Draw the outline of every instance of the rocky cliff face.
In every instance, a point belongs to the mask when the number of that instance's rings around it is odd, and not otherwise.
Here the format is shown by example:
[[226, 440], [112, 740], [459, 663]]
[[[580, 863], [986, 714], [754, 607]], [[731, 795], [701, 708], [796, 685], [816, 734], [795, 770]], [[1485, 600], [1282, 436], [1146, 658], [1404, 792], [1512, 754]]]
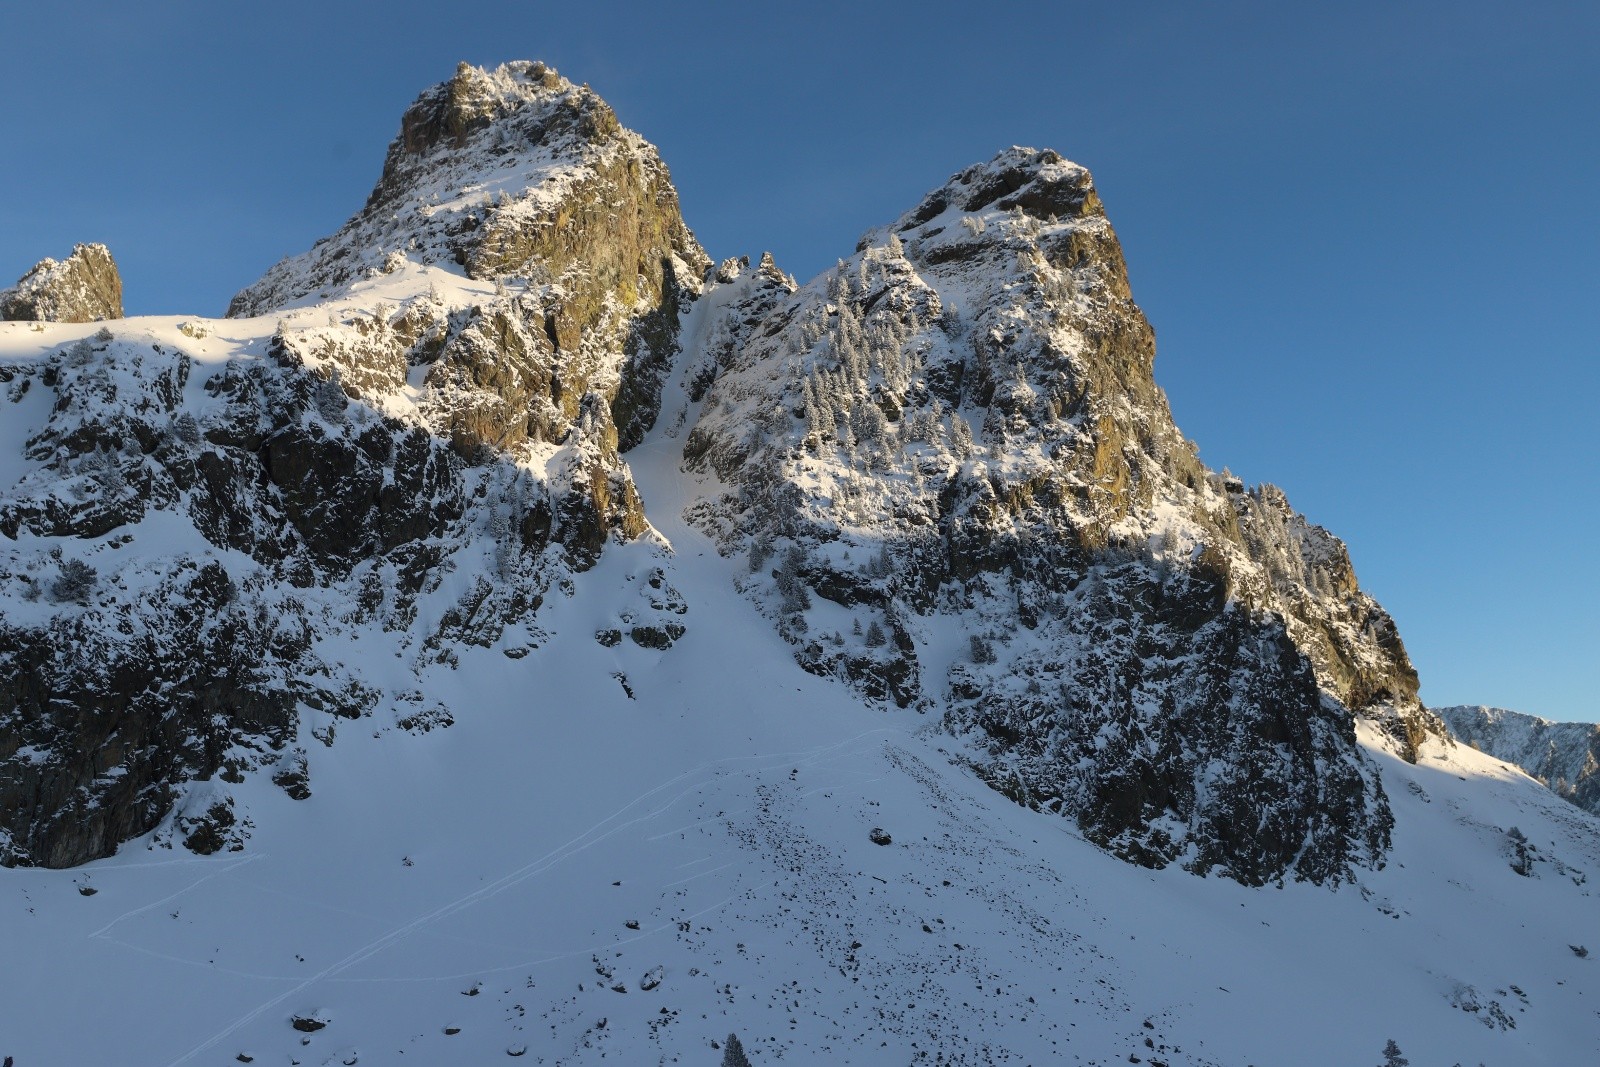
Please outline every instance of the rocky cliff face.
[[527, 441], [561, 441], [589, 404], [591, 421], [603, 406], [624, 447], [636, 443], [651, 423], [662, 377], [676, 351], [677, 312], [687, 294], [696, 290], [709, 262], [682, 220], [667, 171], [652, 145], [619, 125], [612, 110], [587, 87], [573, 86], [541, 63], [519, 63], [488, 72], [463, 64], [452, 80], [425, 93], [408, 110], [364, 210], [302, 257], [283, 262], [233, 300], [229, 316], [261, 315], [347, 291], [362, 280], [399, 270], [408, 263], [455, 265], [471, 279], [495, 283], [496, 300], [459, 308], [413, 300], [390, 326], [363, 337], [361, 350], [342, 354], [321, 342], [350, 385], [399, 387], [409, 367], [427, 367], [431, 425], [465, 452], [481, 445], [513, 451]]
[[[661, 159], [595, 96], [536, 63], [463, 68], [410, 107], [367, 205], [339, 231], [237, 295], [227, 322], [46, 338], [40, 353], [0, 364], [23, 461], [0, 505], [0, 591], [9, 599], [0, 657], [0, 862], [71, 865], [153, 829], [203, 849], [243, 846], [249, 813], [234, 810], [225, 782], [268, 772], [294, 795], [310, 790], [303, 747], [351, 719], [424, 730], [461, 712], [430, 703], [427, 680], [463, 642], [502, 650], [512, 662], [540, 643], [539, 608], [618, 540], [652, 536], [645, 508], [687, 506], [809, 671], [838, 678], [871, 702], [920, 709], [960, 740], [961, 759], [1017, 802], [1073, 820], [1089, 839], [1137, 864], [1182, 866], [1255, 884], [1291, 877], [1333, 882], [1383, 860], [1391, 820], [1387, 797], [1355, 744], [1353, 715], [1380, 721], [1405, 755], [1437, 724], [1416, 701], [1417, 682], [1391, 620], [1358, 586], [1342, 543], [1292, 510], [1281, 492], [1207, 471], [1177, 429], [1153, 376], [1154, 335], [1132, 298], [1120, 249], [1087, 171], [1051, 153], [1015, 148], [959, 174], [803, 288], [768, 258], [710, 264], [684, 224]], [[667, 649], [693, 624], [665, 558], [596, 639]], [[685, 468], [718, 475], [713, 494], [679, 501], [642, 501], [623, 454], [652, 434], [652, 447], [680, 449]]]
[[108, 249], [103, 244], [78, 244], [66, 261], [46, 259], [33, 266], [12, 288], [0, 291], [0, 319], [11, 321], [33, 321], [78, 323], [117, 319], [123, 317], [122, 286], [119, 272]]
[[1072, 817], [1090, 838], [1134, 862], [1177, 863], [1254, 882], [1290, 875], [1322, 880], [1382, 857], [1391, 816], [1353, 742], [1352, 712], [1384, 720], [1407, 753], [1431, 725], [1392, 621], [1358, 586], [1342, 543], [1294, 512], [1275, 487], [1253, 489], [1204, 469], [1177, 430], [1152, 375], [1154, 336], [1130, 294], [1125, 263], [1087, 171], [1051, 153], [1014, 148], [955, 177], [891, 226], [866, 234], [852, 259], [799, 290], [769, 267], [738, 283], [746, 290], [708, 325], [695, 380], [709, 384], [685, 452], [691, 464], [711, 468], [734, 489], [701, 507], [698, 521], [748, 562], [748, 582], [809, 670], [848, 679], [870, 697], [940, 711], [948, 728], [974, 740], [979, 772], [1023, 803]]
[[1600, 723], [1562, 723], [1518, 712], [1481, 706], [1456, 706], [1432, 709], [1458, 740], [1518, 767], [1562, 797], [1592, 813], [1600, 815]]

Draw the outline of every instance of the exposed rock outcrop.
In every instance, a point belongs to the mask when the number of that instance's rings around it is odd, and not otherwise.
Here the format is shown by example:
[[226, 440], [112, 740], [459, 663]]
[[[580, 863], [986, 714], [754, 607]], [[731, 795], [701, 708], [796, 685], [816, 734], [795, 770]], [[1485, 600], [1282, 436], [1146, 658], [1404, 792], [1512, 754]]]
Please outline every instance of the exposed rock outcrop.
[[[1388, 616], [1357, 586], [1344, 545], [1294, 512], [1275, 487], [1253, 489], [1205, 469], [1176, 428], [1153, 376], [1154, 334], [1130, 295], [1125, 263], [1087, 171], [1051, 153], [1015, 148], [955, 176], [892, 226], [866, 234], [852, 260], [801, 289], [770, 268], [731, 283], [742, 288], [708, 329], [697, 380], [710, 380], [685, 453], [737, 488], [699, 511], [700, 524], [750, 561], [750, 583], [808, 669], [849, 679], [871, 698], [943, 709], [948, 727], [974, 740], [978, 772], [1023, 803], [1073, 817], [1088, 837], [1136, 863], [1185, 865], [1255, 883], [1288, 876], [1328, 881], [1383, 857], [1390, 823], [1387, 800], [1354, 744], [1351, 711], [1384, 721], [1408, 754], [1432, 721], [1416, 700], [1417, 680]], [[814, 596], [853, 614], [851, 628], [816, 632], [806, 614]]]
[[15, 321], [35, 321], [77, 323], [123, 318], [121, 277], [110, 253], [104, 244], [77, 244], [67, 260], [44, 259], [22, 276], [14, 287], [0, 291], [0, 319]]

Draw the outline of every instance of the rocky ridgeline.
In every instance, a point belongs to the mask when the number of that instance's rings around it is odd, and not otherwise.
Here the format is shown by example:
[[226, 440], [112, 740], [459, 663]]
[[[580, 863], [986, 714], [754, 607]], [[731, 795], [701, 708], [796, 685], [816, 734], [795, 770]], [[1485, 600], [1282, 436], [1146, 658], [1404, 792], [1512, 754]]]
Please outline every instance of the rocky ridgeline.
[[[697, 508], [697, 521], [748, 562], [748, 583], [809, 670], [849, 679], [870, 697], [940, 711], [949, 729], [974, 739], [978, 772], [1022, 803], [1072, 817], [1090, 839], [1135, 862], [1216, 871], [1250, 883], [1291, 876], [1325, 880], [1380, 860], [1388, 839], [1389, 806], [1353, 740], [1352, 711], [1382, 720], [1409, 754], [1432, 722], [1416, 699], [1417, 681], [1389, 617], [1358, 588], [1343, 544], [1293, 511], [1275, 487], [1253, 489], [1205, 469], [1177, 430], [1152, 375], [1154, 335], [1131, 297], [1121, 251], [1086, 171], [1050, 152], [1013, 149], [958, 175], [890, 227], [866, 235], [851, 260], [799, 290], [769, 266], [738, 282], [749, 289], [709, 326], [693, 380], [705, 384], [702, 411], [688, 438], [687, 462], [712, 469], [734, 490]], [[843, 611], [811, 612], [818, 600]]]
[[[1293, 511], [1281, 493], [1204, 469], [1153, 379], [1154, 336], [1131, 295], [1120, 250], [1087, 171], [1050, 153], [1015, 148], [958, 175], [804, 288], [767, 257], [712, 266], [685, 226], [661, 159], [593, 94], [537, 63], [464, 67], [409, 108], [368, 204], [339, 231], [239, 294], [229, 311], [257, 341], [206, 359], [205, 324], [186, 325], [182, 345], [101, 334], [0, 369], [14, 414], [31, 418], [26, 473], [0, 500], [0, 592], [15, 602], [0, 640], [0, 862], [71, 865], [160, 825], [200, 850], [240, 846], [249, 824], [222, 789], [184, 791], [183, 783], [269, 772], [295, 796], [312, 789], [298, 745], [398, 698], [318, 650], [327, 635], [382, 632], [418, 671], [401, 723], [447, 723], [451, 710], [427, 706], [425, 672], [470, 643], [521, 656], [537, 643], [539, 606], [615, 541], [648, 535], [646, 511], [623, 456], [658, 420], [669, 380], [688, 396], [662, 440], [682, 440], [685, 465], [719, 474], [717, 495], [689, 503], [808, 671], [841, 678], [871, 700], [935, 713], [985, 780], [1025, 805], [1073, 819], [1090, 839], [1134, 863], [1183, 866], [1256, 884], [1289, 877], [1334, 882], [1384, 858], [1391, 820], [1387, 799], [1354, 740], [1353, 714], [1380, 721], [1407, 756], [1437, 723], [1416, 701], [1417, 681], [1389, 617], [1358, 587], [1343, 544]], [[641, 606], [595, 637], [665, 649], [686, 631], [669, 566], [638, 577]], [[142, 530], [193, 529], [197, 550], [142, 549]]]
[[123, 317], [122, 286], [119, 272], [108, 249], [103, 244], [77, 244], [67, 260], [44, 259], [32, 268], [10, 289], [0, 290], [0, 320], [78, 323], [117, 319]]
[[1457, 706], [1432, 709], [1458, 740], [1520, 768], [1565, 799], [1600, 816], [1600, 723], [1562, 723], [1514, 711], [1480, 706]]

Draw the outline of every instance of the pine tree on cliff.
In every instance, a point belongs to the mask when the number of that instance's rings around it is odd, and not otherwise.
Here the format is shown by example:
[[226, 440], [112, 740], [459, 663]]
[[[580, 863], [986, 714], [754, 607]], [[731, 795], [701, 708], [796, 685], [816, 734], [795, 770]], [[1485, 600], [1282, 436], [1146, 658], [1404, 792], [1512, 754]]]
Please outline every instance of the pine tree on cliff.
[[1403, 1056], [1400, 1048], [1393, 1039], [1389, 1039], [1383, 1051], [1385, 1059], [1381, 1067], [1407, 1067], [1410, 1061], [1407, 1057]]
[[722, 1067], [751, 1067], [750, 1062], [744, 1052], [742, 1046], [736, 1034], [730, 1033], [726, 1041]]

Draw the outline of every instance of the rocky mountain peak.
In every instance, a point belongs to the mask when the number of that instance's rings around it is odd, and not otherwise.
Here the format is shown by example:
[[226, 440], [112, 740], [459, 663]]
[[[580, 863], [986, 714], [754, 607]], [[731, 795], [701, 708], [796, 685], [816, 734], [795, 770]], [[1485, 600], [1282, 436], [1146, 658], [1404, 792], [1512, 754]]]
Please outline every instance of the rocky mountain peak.
[[[474, 645], [518, 659], [538, 647], [541, 606], [620, 545], [652, 537], [650, 512], [682, 512], [733, 561], [732, 582], [765, 613], [805, 670], [843, 682], [867, 702], [931, 713], [977, 775], [1021, 804], [1074, 821], [1086, 838], [1130, 862], [1219, 873], [1243, 882], [1343, 880], [1384, 861], [1392, 814], [1354, 735], [1356, 715], [1380, 722], [1408, 758], [1436, 721], [1416, 702], [1416, 680], [1391, 619], [1358, 585], [1342, 542], [1293, 511], [1282, 492], [1205, 469], [1154, 380], [1155, 343], [1090, 173], [1052, 151], [1014, 147], [954, 175], [817, 279], [800, 285], [769, 255], [711, 263], [687, 227], [661, 157], [590, 91], [533, 62], [463, 68], [407, 109], [371, 197], [339, 231], [274, 267], [233, 301], [232, 348], [213, 350], [204, 323], [145, 337], [75, 339], [5, 371], [8, 396], [32, 413], [25, 474], [0, 505], [0, 533], [35, 537], [0, 562], [32, 599], [0, 653], [0, 689], [27, 711], [0, 730], [0, 749], [43, 753], [1, 798], [13, 862], [77, 863], [162, 820], [179, 782], [258, 766], [286, 773], [300, 705], [349, 718], [426, 691], [427, 673]], [[641, 598], [594, 633], [608, 650], [625, 639], [664, 653], [695, 624], [665, 562], [627, 576]], [[82, 591], [78, 566], [35, 547], [54, 539], [128, 538], [155, 512], [203, 544], [182, 561], [125, 550], [99, 560], [116, 573]], [[391, 694], [318, 650], [359, 629], [412, 666], [417, 684]], [[670, 452], [674, 490], [647, 501], [626, 456], [649, 437], [651, 464]], [[188, 670], [180, 622], [214, 619], [204, 669]], [[95, 635], [96, 662], [49, 658], [69, 627]], [[174, 610], [139, 613], [151, 577]], [[226, 583], [206, 568], [213, 550], [232, 554]], [[68, 801], [99, 811], [87, 833]], [[253, 656], [269, 665], [224, 687]], [[63, 700], [96, 713], [62, 718]]]
[[282, 262], [232, 300], [229, 316], [256, 315], [285, 308], [309, 297], [327, 299], [366, 279], [393, 272], [406, 262], [460, 269], [471, 279], [515, 278], [572, 289], [581, 282], [571, 256], [580, 243], [590, 256], [586, 271], [594, 283], [580, 300], [596, 301], [600, 290], [617, 293], [625, 304], [660, 296], [664, 263], [676, 256], [696, 282], [709, 262], [682, 219], [668, 172], [654, 146], [620, 125], [610, 107], [586, 86], [575, 86], [541, 63], [518, 62], [489, 71], [463, 64], [451, 79], [424, 92], [405, 112], [379, 178], [362, 211], [303, 255]]
[[[1388, 616], [1357, 587], [1343, 544], [1293, 511], [1282, 493], [1208, 471], [1176, 427], [1154, 376], [1155, 336], [1129, 289], [1123, 255], [1088, 172], [1053, 152], [1015, 147], [955, 175], [894, 224], [864, 234], [853, 257], [808, 285], [786, 288], [737, 277], [703, 320], [700, 365], [688, 371], [705, 392], [684, 450], [689, 465], [713, 468], [728, 490], [697, 508], [700, 526], [750, 563], [746, 589], [765, 606], [807, 670], [847, 679], [871, 699], [941, 710], [947, 727], [976, 745], [975, 768], [1022, 803], [1072, 817], [1090, 838], [1134, 862], [1220, 871], [1244, 881], [1339, 878], [1352, 867], [1382, 861], [1390, 812], [1354, 746], [1351, 711], [1382, 721], [1409, 755], [1434, 721], [1416, 701], [1416, 679]], [[1271, 832], [1239, 833], [1238, 804], [1272, 809]], [[823, 600], [847, 623], [817, 628], [810, 606]]]
[[[404, 113], [397, 146], [407, 155], [422, 155], [446, 139], [456, 148], [464, 147], [470, 135], [498, 120], [535, 102], [542, 95], [574, 88], [554, 70], [539, 62], [509, 62], [490, 72], [462, 61], [451, 79], [424, 92]], [[394, 169], [386, 164], [386, 175]]]
[[1003, 212], [1017, 209], [1040, 220], [1074, 218], [1105, 214], [1088, 170], [1053, 151], [1017, 146], [1001, 151], [989, 161], [975, 164], [952, 176], [944, 185], [928, 194], [918, 206], [900, 219], [896, 226], [900, 231], [923, 225], [953, 208], [967, 214], [981, 212], [992, 205]]
[[102, 244], [77, 244], [68, 258], [62, 261], [46, 258], [25, 273], [14, 287], [0, 291], [0, 319], [15, 321], [41, 321], [75, 323], [119, 319], [123, 316], [122, 285], [119, 272], [109, 250]]

